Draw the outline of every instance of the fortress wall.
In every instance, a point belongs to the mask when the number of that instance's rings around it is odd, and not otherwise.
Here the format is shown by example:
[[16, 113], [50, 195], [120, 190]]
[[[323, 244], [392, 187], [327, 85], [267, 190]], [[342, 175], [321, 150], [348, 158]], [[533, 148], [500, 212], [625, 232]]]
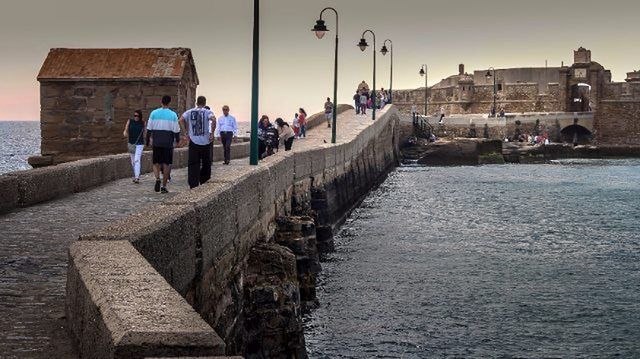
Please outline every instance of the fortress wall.
[[[160, 276], [195, 309], [225, 342], [227, 353], [240, 351], [245, 330], [243, 321], [244, 279], [251, 250], [259, 243], [270, 242], [275, 232], [275, 218], [292, 214], [292, 203], [313, 202], [313, 193], [324, 190], [327, 199], [319, 210], [320, 221], [326, 224], [344, 215], [345, 211], [353, 207], [397, 163], [398, 143], [395, 131], [399, 116], [395, 107], [390, 106], [380, 112], [379, 119], [364, 126], [349, 129], [345, 140], [337, 145], [325, 144], [319, 147], [277, 154], [267, 158], [258, 165], [231, 168], [227, 178], [210, 181], [194, 190], [182, 193], [170, 200], [101, 230], [83, 235], [70, 251], [67, 309], [71, 327], [77, 328], [90, 321], [99, 328], [97, 332], [74, 331], [74, 335], [87, 356], [92, 355], [90, 342], [97, 338], [116, 347], [120, 343], [103, 339], [121, 335], [134, 337], [138, 324], [145, 329], [147, 342], [133, 341], [131, 347], [158, 348], [162, 346], [160, 333], [165, 333], [166, 328], [149, 317], [161, 313], [157, 306], [166, 301], [166, 293], [139, 282], [148, 280], [141, 276], [129, 277], [126, 271], [99, 268], [116, 264], [104, 263], [88, 254], [109, 243], [121, 243], [121, 252], [116, 254], [125, 261], [139, 252], [155, 270], [147, 274]], [[194, 344], [183, 344], [183, 350], [199, 350], [202, 320], [193, 320], [193, 311], [182, 305], [180, 313], [173, 313], [182, 324], [192, 319], [194, 327], [181, 327], [181, 335], [193, 338]], [[153, 310], [127, 302], [127, 298], [116, 294], [122, 291], [147, 298]], [[99, 281], [105, 271], [115, 286]], [[125, 321], [105, 314], [111, 312], [126, 317]], [[141, 227], [141, 215], [152, 221]], [[164, 354], [174, 354], [174, 348], [166, 347]], [[135, 315], [139, 310], [149, 313], [147, 317]], [[81, 309], [75, 303], [86, 303]], [[72, 288], [87, 288], [79, 292]]]
[[598, 144], [617, 145], [640, 145], [640, 82], [608, 83], [603, 86], [603, 96], [596, 109], [595, 116], [595, 133]]

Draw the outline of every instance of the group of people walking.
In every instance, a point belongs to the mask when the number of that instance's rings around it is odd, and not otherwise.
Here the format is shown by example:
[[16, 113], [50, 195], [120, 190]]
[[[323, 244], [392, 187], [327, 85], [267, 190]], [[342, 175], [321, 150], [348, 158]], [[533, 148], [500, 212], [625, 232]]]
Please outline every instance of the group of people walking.
[[[237, 120], [230, 113], [229, 105], [222, 106], [222, 116], [218, 118], [206, 103], [204, 95], [197, 98], [196, 107], [188, 110], [180, 116], [169, 107], [172, 100], [170, 96], [162, 96], [161, 107], [151, 112], [146, 123], [141, 110], [134, 111], [133, 117], [127, 120], [123, 134], [128, 140], [128, 152], [130, 153], [133, 172], [133, 183], [139, 183], [141, 172], [141, 158], [145, 145], [152, 147], [153, 172], [155, 177], [154, 192], [168, 193], [167, 185], [171, 179], [171, 172], [174, 148], [188, 146], [188, 183], [191, 189], [205, 183], [211, 178], [211, 167], [213, 156], [213, 140], [219, 138], [223, 148], [225, 165], [230, 164], [232, 139], [238, 136]], [[258, 128], [259, 156], [262, 159], [276, 152], [282, 144], [285, 151], [291, 150], [295, 138], [306, 138], [307, 112], [301, 107], [294, 117], [292, 127], [280, 117], [275, 120], [275, 126], [270, 121], [269, 117], [265, 115], [260, 119]], [[328, 111], [325, 103], [325, 113], [328, 122], [333, 113]]]
[[374, 97], [367, 88], [361, 88], [356, 91], [353, 97], [355, 107], [356, 111], [356, 114], [366, 115], [367, 109], [373, 109], [374, 107], [377, 109], [382, 109], [388, 103], [390, 98], [388, 92], [382, 87], [380, 91], [376, 92]]
[[214, 138], [219, 138], [223, 146], [224, 156], [224, 164], [229, 165], [231, 158], [231, 145], [233, 138], [238, 136], [237, 120], [229, 114], [229, 109], [226, 105], [222, 107], [223, 116], [217, 119], [214, 113], [206, 104], [206, 99], [203, 95], [197, 98], [196, 107], [186, 111], [180, 117], [169, 107], [172, 100], [170, 96], [163, 96], [161, 107], [151, 112], [148, 120], [145, 124], [142, 111], [138, 110], [134, 111], [133, 117], [127, 121], [123, 135], [128, 138], [128, 150], [131, 156], [131, 161], [134, 174], [133, 183], [139, 183], [140, 175], [140, 165], [142, 153], [145, 143], [152, 148], [153, 171], [155, 178], [154, 191], [162, 193], [168, 193], [167, 186], [170, 176], [174, 149], [188, 145], [188, 183], [190, 188], [194, 188], [208, 181], [211, 177], [212, 145]]

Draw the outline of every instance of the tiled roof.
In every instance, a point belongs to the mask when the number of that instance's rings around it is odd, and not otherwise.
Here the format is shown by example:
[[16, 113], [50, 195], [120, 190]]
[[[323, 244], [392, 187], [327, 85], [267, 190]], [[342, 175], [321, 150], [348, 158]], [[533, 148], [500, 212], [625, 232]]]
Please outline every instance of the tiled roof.
[[196, 83], [198, 82], [191, 50], [186, 48], [148, 48], [100, 49], [79, 49], [55, 48], [50, 50], [37, 78], [39, 80], [108, 79], [120, 80], [139, 79], [178, 79], [182, 78], [187, 67], [187, 63], [191, 63]]

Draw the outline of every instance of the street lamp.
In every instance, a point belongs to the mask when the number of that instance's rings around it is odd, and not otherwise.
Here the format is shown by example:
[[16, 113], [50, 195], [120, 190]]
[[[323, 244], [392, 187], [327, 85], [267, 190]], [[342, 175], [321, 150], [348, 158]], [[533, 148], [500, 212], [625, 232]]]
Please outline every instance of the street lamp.
[[[491, 117], [495, 117], [497, 108], [496, 107], [497, 88], [496, 87], [496, 78], [495, 69], [492, 67], [490, 67], [487, 72], [486, 74], [486, 78], [488, 79], [492, 77], [493, 77], [493, 106], [491, 112]], [[493, 74], [491, 72], [492, 70]]]
[[376, 108], [376, 67], [376, 37], [374, 32], [370, 30], [366, 30], [362, 33], [362, 37], [360, 41], [357, 46], [364, 52], [368, 46], [368, 43], [366, 42], [365, 35], [366, 33], [370, 33], [373, 38], [373, 87], [371, 97], [373, 100], [373, 109], [372, 120], [375, 120]]
[[384, 57], [389, 51], [386, 46], [386, 43], [389, 42], [390, 44], [390, 79], [389, 92], [389, 96], [388, 103], [392, 103], [392, 94], [393, 72], [393, 43], [390, 39], [386, 39], [383, 44], [381, 51]]
[[420, 76], [421, 76], [425, 78], [425, 95], [424, 93], [425, 101], [425, 106], [424, 113], [425, 111], [425, 116], [428, 116], [428, 87], [427, 83], [428, 79], [428, 68], [426, 64], [423, 64], [419, 72]]
[[316, 24], [312, 30], [315, 34], [318, 39], [322, 39], [328, 30], [322, 17], [323, 13], [327, 10], [330, 10], [334, 12], [336, 16], [336, 31], [335, 42], [334, 65], [334, 83], [333, 100], [334, 104], [332, 114], [332, 132], [331, 143], [336, 143], [337, 112], [337, 89], [338, 67], [338, 46], [339, 38], [338, 40], [339, 18], [338, 13], [335, 9], [331, 7], [327, 7], [321, 11], [319, 20], [316, 21]]
[[250, 165], [257, 165], [258, 163], [259, 152], [258, 139], [258, 115], [259, 93], [259, 0], [254, 0], [254, 13], [253, 36], [253, 47], [252, 70], [252, 89], [251, 112], [251, 125], [250, 148]]

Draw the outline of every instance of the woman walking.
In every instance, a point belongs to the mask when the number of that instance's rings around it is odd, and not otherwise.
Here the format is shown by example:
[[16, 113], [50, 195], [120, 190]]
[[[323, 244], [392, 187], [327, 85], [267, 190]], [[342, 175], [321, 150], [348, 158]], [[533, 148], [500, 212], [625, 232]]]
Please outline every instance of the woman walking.
[[300, 138], [306, 138], [306, 121], [307, 115], [306, 111], [302, 108], [299, 109], [299, 114], [298, 119], [300, 127]]
[[277, 118], [276, 121], [280, 142], [284, 143], [285, 151], [290, 151], [294, 140], [295, 135], [294, 132], [286, 122], [284, 122], [282, 118]]
[[144, 140], [146, 132], [146, 127], [143, 118], [141, 110], [134, 111], [133, 119], [128, 119], [123, 133], [124, 137], [128, 137], [128, 151], [131, 157], [131, 162], [134, 174], [133, 182], [137, 184], [139, 182], [141, 167], [141, 158], [144, 146]]

